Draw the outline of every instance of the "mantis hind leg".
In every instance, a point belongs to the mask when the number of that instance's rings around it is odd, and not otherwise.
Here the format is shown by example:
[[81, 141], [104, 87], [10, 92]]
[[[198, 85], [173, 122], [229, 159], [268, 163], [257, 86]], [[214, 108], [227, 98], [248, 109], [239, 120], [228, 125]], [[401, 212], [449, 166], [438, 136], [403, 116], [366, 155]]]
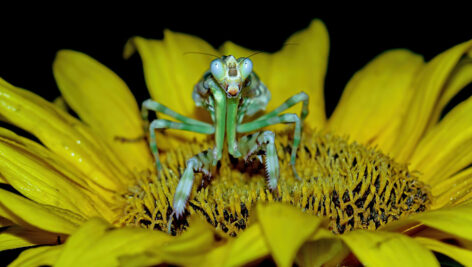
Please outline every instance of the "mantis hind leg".
[[263, 132], [259, 132], [249, 135], [243, 137], [238, 141], [239, 150], [243, 156], [246, 161], [252, 156], [260, 157], [258, 152], [261, 151], [265, 152], [265, 163], [264, 161], [268, 182], [268, 187], [272, 190], [276, 189], [280, 173], [279, 163], [277, 153], [275, 146], [275, 134], [270, 131], [265, 131]]

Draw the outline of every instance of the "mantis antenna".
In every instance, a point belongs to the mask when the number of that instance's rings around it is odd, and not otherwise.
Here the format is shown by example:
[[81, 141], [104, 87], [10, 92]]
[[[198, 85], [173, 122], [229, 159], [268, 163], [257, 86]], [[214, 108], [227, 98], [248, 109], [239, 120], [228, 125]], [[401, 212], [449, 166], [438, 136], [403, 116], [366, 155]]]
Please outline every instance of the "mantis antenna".
[[184, 52], [183, 55], [196, 54], [211, 56], [216, 58], [220, 58], [221, 57], [210, 53], [195, 51], [190, 51], [188, 52]]
[[[248, 56], [244, 57], [245, 58], [249, 58], [258, 54], [263, 53], [268, 51], [260, 50], [258, 51], [256, 51]], [[298, 43], [286, 43], [281, 46], [283, 47], [291, 45], [298, 45]]]

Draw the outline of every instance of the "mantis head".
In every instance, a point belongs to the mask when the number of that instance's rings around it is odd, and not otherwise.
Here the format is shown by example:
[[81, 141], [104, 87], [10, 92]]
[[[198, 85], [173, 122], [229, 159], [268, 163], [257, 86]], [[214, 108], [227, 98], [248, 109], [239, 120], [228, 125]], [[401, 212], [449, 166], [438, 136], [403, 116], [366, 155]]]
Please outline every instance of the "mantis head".
[[221, 87], [225, 90], [228, 97], [231, 98], [238, 96], [243, 86], [245, 81], [252, 71], [253, 65], [252, 61], [248, 58], [243, 57], [236, 59], [234, 56], [231, 55], [213, 60], [210, 65], [210, 70], [212, 75]]

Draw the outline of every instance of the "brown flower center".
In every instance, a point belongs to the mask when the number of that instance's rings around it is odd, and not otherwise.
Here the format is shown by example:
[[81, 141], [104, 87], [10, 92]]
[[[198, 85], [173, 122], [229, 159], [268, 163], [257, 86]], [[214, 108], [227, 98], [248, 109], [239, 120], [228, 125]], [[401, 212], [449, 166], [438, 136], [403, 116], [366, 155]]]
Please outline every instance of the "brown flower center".
[[[184, 218], [173, 222], [172, 229], [173, 234], [180, 233], [188, 226], [187, 218], [189, 214], [199, 214], [217, 229], [231, 236], [235, 236], [246, 228], [256, 202], [283, 202], [288, 203], [308, 213], [328, 217], [330, 221], [329, 228], [336, 233], [342, 233], [355, 229], [374, 229], [412, 213], [421, 212], [427, 209], [431, 202], [430, 190], [403, 164], [399, 164], [377, 150], [355, 143], [349, 143], [343, 138], [334, 135], [305, 131], [298, 153], [296, 167], [303, 181], [296, 180], [289, 165], [292, 140], [292, 131], [285, 131], [276, 133], [276, 141], [281, 171], [277, 190], [271, 191], [267, 188], [264, 170], [264, 166], [257, 161], [246, 163], [242, 160], [234, 159], [225, 154], [210, 181], [203, 179], [201, 175], [197, 175]], [[174, 192], [187, 160], [195, 154], [213, 146], [212, 141], [199, 144], [187, 144], [167, 153], [164, 163], [167, 167], [159, 178], [150, 174], [140, 176], [136, 185], [124, 197], [127, 202], [120, 224], [137, 226], [165, 231], [172, 209], [171, 205]]]

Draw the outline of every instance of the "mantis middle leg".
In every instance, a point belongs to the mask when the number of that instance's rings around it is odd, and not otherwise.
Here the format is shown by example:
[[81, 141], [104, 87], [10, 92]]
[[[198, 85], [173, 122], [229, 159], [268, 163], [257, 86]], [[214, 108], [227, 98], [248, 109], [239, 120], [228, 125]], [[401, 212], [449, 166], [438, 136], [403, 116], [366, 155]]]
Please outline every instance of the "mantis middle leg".
[[[275, 136], [273, 132], [269, 131], [265, 131], [263, 132], [257, 132], [253, 134], [247, 135], [241, 138], [238, 143], [239, 150], [243, 156], [246, 162], [250, 156], [262, 157], [256, 153], [260, 151], [265, 151], [265, 166], [267, 174], [268, 180], [268, 185], [269, 189], [274, 190], [277, 186], [278, 179], [280, 175], [279, 163], [277, 154], [275, 146]], [[262, 162], [262, 158], [258, 159]]]
[[165, 114], [181, 122], [176, 122], [164, 119], [159, 119], [153, 120], [149, 126], [149, 130], [150, 136], [149, 145], [155, 159], [156, 167], [158, 171], [162, 170], [162, 165], [160, 161], [159, 156], [156, 140], [155, 129], [175, 129], [205, 134], [212, 134], [216, 131], [213, 126], [207, 123], [192, 119], [179, 114], [174, 111], [155, 101], [149, 99], [143, 102], [141, 111], [144, 121], [147, 121], [148, 117], [148, 111], [151, 110]]

